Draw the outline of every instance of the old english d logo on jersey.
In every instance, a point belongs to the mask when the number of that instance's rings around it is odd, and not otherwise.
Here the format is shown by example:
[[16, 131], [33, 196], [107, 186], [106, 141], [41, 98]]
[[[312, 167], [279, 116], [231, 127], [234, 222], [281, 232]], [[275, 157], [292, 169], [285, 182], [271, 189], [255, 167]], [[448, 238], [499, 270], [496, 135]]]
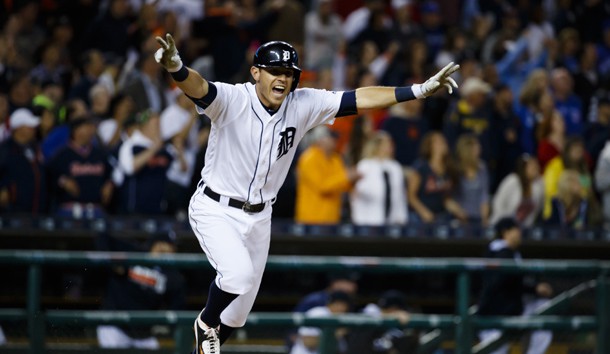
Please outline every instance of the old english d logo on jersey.
[[278, 147], [278, 152], [277, 159], [279, 159], [284, 155], [288, 153], [289, 149], [293, 147], [296, 128], [292, 127], [289, 127], [280, 133], [281, 138]]

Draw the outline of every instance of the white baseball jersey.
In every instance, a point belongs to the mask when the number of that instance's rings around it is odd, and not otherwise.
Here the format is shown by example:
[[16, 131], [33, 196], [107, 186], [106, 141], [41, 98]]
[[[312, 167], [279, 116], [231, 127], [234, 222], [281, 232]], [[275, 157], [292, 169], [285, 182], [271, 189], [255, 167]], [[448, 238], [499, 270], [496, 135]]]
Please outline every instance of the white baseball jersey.
[[253, 84], [249, 83], [234, 85], [216, 82], [217, 96], [207, 108], [197, 107], [198, 113], [204, 113], [211, 119], [212, 123], [208, 146], [205, 157], [206, 164], [202, 171], [202, 178], [211, 189], [222, 195], [256, 204], [269, 201], [275, 198], [287, 175], [298, 144], [308, 130], [318, 125], [328, 123], [332, 124], [339, 109], [343, 92], [335, 92], [312, 89], [298, 89], [288, 95], [276, 113], [271, 116], [267, 111], [258, 98]]

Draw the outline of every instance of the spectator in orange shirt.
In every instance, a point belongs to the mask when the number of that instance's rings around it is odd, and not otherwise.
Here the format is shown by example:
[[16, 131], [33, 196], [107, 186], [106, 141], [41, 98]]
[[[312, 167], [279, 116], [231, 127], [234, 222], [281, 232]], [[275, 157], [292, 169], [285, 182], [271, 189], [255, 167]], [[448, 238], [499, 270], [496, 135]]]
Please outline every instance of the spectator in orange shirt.
[[342, 194], [348, 192], [359, 177], [355, 170], [348, 170], [345, 166], [340, 155], [336, 150], [336, 134], [326, 126], [321, 126], [314, 129], [311, 133], [311, 146], [304, 151], [297, 163], [297, 188], [295, 221], [299, 223], [314, 224], [331, 224], [338, 223], [341, 219]]

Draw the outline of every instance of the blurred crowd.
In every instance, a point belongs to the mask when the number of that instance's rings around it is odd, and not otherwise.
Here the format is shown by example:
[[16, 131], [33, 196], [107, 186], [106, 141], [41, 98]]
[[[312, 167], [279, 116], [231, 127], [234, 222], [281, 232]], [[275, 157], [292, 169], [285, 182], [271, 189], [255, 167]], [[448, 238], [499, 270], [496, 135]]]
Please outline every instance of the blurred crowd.
[[341, 91], [370, 85], [402, 86], [422, 82], [452, 60], [462, 65], [455, 77], [460, 87], [453, 95], [442, 92], [426, 99], [401, 103], [387, 110], [372, 110], [314, 129], [299, 147], [298, 156], [275, 205], [273, 216], [303, 223], [326, 224], [348, 221], [362, 225], [446, 222], [474, 223], [485, 227], [506, 216], [514, 216], [523, 227], [541, 223], [578, 229], [610, 222], [610, 68], [610, 4], [601, 0], [363, 0], [156, 0], [0, 0], [0, 210], [4, 212], [82, 217], [110, 215], [171, 215], [183, 218], [203, 164], [210, 127], [209, 119], [195, 112], [194, 104], [176, 88], [168, 74], [154, 61], [155, 36], [172, 32], [184, 62], [209, 80], [233, 83], [248, 82], [253, 53], [260, 44], [270, 40], [284, 40], [297, 47], [303, 72], [299, 86]]

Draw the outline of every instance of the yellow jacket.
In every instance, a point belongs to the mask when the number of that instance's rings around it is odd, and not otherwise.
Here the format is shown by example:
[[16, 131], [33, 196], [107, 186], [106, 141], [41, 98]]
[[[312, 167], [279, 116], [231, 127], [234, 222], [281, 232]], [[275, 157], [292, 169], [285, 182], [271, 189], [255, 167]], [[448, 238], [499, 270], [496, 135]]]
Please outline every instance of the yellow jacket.
[[559, 178], [565, 169], [563, 161], [561, 156], [557, 156], [549, 161], [547, 165], [544, 170], [543, 176], [544, 188], [544, 200], [543, 219], [547, 219], [550, 217], [552, 209], [552, 203], [551, 205], [552, 198], [557, 195]]
[[350, 189], [351, 185], [345, 166], [339, 154], [335, 153], [329, 157], [317, 145], [311, 145], [300, 157], [297, 164], [297, 188], [295, 218], [295, 222], [310, 224], [331, 224], [338, 223], [341, 218], [342, 194]]

